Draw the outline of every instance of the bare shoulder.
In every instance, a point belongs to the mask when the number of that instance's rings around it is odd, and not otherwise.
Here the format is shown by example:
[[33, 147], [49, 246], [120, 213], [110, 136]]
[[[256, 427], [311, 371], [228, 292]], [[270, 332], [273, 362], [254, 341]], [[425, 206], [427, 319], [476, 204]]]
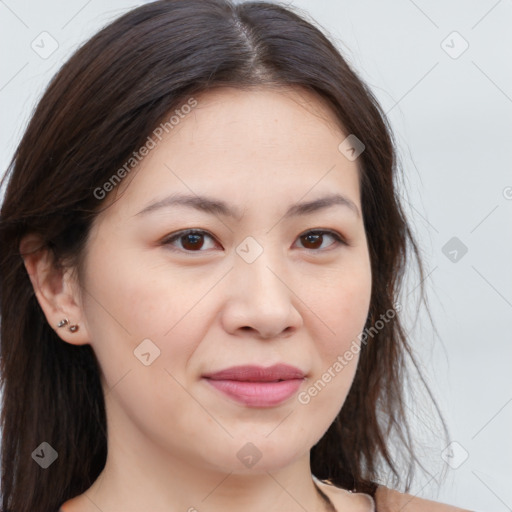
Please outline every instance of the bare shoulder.
[[359, 493], [352, 493], [336, 486], [328, 481], [326, 482], [317, 480], [317, 483], [322, 490], [330, 499], [337, 510], [350, 510], [350, 512], [375, 512], [375, 503], [372, 497], [367, 494]]
[[98, 508], [87, 498], [85, 493], [70, 499], [61, 505], [58, 512], [97, 512]]
[[471, 512], [471, 511], [453, 506], [421, 498], [408, 494], [401, 493], [383, 486], [379, 486], [375, 495], [376, 507], [379, 512], [465, 512]]

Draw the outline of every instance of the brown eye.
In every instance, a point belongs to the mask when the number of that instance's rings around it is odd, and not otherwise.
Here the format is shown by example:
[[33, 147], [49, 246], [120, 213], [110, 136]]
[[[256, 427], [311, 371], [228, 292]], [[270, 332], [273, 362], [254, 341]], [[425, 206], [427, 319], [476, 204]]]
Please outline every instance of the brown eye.
[[[180, 250], [184, 252], [203, 252], [207, 249], [212, 248], [215, 244], [213, 237], [206, 232], [197, 230], [191, 230], [187, 231], [181, 231], [167, 238], [162, 243], [169, 246], [174, 249]], [[212, 241], [208, 243], [208, 239]]]
[[321, 234], [308, 234], [300, 237], [301, 241], [305, 247], [305, 248], [312, 249], [317, 249], [322, 245], [323, 239], [323, 235]]
[[180, 237], [183, 248], [187, 250], [192, 250], [201, 249], [204, 243], [204, 236], [201, 234], [187, 234]]
[[[345, 243], [341, 236], [336, 233], [331, 231], [311, 231], [304, 234], [299, 237], [299, 239], [303, 245], [305, 249], [315, 250], [320, 249], [324, 249], [333, 245], [340, 244], [345, 244]], [[324, 244], [325, 240], [329, 238], [333, 239], [336, 241], [325, 246]]]

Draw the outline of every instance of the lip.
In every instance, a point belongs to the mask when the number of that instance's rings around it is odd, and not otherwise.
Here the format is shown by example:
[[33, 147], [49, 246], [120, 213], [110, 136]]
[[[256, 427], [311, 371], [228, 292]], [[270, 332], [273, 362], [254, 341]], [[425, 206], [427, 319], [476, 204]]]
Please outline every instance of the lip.
[[264, 367], [252, 365], [236, 366], [219, 371], [203, 375], [204, 379], [213, 387], [237, 402], [252, 407], [272, 407], [280, 404], [295, 394], [305, 378], [304, 372], [298, 368], [284, 364], [277, 364], [269, 367]]

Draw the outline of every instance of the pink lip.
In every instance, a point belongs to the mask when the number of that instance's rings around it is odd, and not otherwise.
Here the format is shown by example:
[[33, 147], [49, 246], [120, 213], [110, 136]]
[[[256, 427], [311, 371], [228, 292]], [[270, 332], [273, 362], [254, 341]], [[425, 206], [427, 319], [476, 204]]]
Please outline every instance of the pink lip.
[[278, 364], [267, 368], [252, 365], [244, 366], [237, 366], [203, 376], [212, 386], [238, 402], [248, 406], [257, 407], [269, 407], [277, 405], [289, 398], [297, 391], [306, 375], [298, 368], [283, 364]]

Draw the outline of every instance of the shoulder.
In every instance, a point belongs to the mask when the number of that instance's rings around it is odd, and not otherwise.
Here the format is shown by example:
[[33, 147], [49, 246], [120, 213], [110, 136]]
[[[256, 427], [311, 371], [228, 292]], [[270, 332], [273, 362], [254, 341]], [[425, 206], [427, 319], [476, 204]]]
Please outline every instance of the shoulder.
[[375, 503], [372, 497], [367, 494], [359, 493], [352, 493], [336, 486], [329, 481], [316, 480], [317, 484], [330, 499], [337, 510], [349, 510], [352, 512], [376, 512]]
[[383, 486], [379, 486], [375, 494], [375, 500], [367, 494], [361, 493], [351, 493], [334, 485], [330, 482], [317, 480], [317, 484], [329, 497], [338, 510], [349, 509], [354, 512], [471, 512], [471, 511], [453, 506], [417, 497], [413, 495], [401, 493]]
[[378, 512], [394, 512], [398, 511], [403, 512], [470, 512], [470, 511], [453, 506], [417, 497], [413, 495], [401, 493], [383, 486], [379, 486], [375, 495], [376, 508]]

